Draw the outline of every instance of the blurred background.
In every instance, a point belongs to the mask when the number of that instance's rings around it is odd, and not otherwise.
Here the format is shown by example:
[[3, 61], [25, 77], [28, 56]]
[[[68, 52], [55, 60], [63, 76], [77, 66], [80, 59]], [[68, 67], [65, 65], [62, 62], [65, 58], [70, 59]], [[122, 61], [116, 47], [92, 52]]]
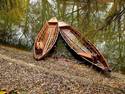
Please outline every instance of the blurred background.
[[[123, 0], [0, 0], [0, 44], [5, 45], [9, 45], [13, 46], [30, 51], [31, 51], [34, 43], [35, 38], [37, 34], [40, 30], [46, 21], [50, 19], [51, 17], [56, 16], [58, 20], [62, 20], [68, 23], [73, 26], [78, 30], [82, 33], [81, 34], [91, 41], [91, 42], [95, 44], [98, 49], [102, 52], [108, 61], [111, 65], [113, 70], [118, 71], [125, 73], [125, 1]], [[65, 49], [62, 43], [62, 42], [59, 41], [57, 45], [58, 49], [57, 53], [62, 55], [59, 50]], [[63, 51], [64, 53], [62, 54], [68, 54], [67, 51]]]

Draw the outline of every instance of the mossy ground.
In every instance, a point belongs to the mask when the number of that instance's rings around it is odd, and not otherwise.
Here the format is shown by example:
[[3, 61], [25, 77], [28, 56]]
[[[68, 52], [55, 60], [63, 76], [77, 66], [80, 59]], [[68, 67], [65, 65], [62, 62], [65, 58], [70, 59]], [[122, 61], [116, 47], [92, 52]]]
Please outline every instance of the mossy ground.
[[11, 47], [8, 47], [0, 45], [0, 89], [5, 89], [8, 91], [15, 90], [19, 92], [19, 94], [125, 94], [125, 75], [123, 75], [119, 73], [113, 72], [108, 76], [102, 74], [83, 64], [77, 64], [80, 62], [76, 60], [72, 58], [72, 59], [65, 58], [62, 56], [56, 57], [48, 57], [44, 60], [38, 61], [34, 60], [32, 53], [33, 52], [28, 52]]

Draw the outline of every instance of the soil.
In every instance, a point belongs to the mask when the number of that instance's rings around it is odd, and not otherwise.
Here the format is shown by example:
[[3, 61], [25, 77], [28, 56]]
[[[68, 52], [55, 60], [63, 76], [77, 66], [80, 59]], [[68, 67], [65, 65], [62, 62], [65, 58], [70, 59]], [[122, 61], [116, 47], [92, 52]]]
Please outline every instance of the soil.
[[33, 58], [33, 56], [32, 52], [29, 52], [21, 50], [16, 48], [4, 46], [0, 45], [0, 90], [5, 89], [6, 91], [10, 91], [14, 90], [18, 92], [18, 94], [125, 94], [125, 75], [119, 73], [113, 72], [110, 73], [110, 75], [106, 75], [102, 74], [87, 66], [83, 64], [79, 64], [79, 61], [78, 61], [74, 59], [70, 59], [62, 57], [48, 57], [43, 60], [37, 61]]

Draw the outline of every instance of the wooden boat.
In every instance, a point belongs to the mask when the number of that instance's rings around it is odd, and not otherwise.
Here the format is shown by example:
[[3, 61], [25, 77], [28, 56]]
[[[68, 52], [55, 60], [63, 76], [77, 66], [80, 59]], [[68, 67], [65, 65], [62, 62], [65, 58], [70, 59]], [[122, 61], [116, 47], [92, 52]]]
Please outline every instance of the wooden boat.
[[71, 49], [80, 57], [86, 61], [99, 68], [102, 70], [106, 71], [110, 71], [110, 69], [107, 63], [107, 62], [104, 57], [96, 48], [90, 41], [81, 36], [80, 32], [79, 32], [69, 25], [64, 22], [59, 22], [59, 25], [60, 33], [62, 37], [67, 44], [70, 48]]
[[58, 29], [58, 23], [56, 18], [55, 17], [51, 18], [48, 22], [47, 21], [40, 31], [37, 36], [34, 44], [33, 51], [34, 51], [33, 54], [35, 59], [38, 60], [39, 60], [45, 57], [54, 46], [57, 40], [58, 34], [59, 34]]

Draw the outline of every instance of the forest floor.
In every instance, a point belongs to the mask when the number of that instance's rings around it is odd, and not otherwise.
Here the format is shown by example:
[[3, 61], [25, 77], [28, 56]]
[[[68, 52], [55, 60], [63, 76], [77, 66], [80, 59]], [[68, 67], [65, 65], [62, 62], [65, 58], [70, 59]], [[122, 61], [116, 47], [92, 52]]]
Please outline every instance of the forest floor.
[[74, 59], [67, 59], [62, 57], [56, 58], [49, 57], [44, 60], [38, 61], [34, 60], [32, 53], [33, 52], [29, 52], [17, 49], [12, 47], [8, 47], [0, 45], [0, 90], [5, 89], [6, 91], [10, 91], [14, 90], [18, 91], [19, 94], [125, 94], [125, 75], [119, 73], [113, 72], [111, 72], [111, 74], [107, 76], [98, 72], [87, 66], [83, 64], [78, 64], [79, 61], [78, 61]]

